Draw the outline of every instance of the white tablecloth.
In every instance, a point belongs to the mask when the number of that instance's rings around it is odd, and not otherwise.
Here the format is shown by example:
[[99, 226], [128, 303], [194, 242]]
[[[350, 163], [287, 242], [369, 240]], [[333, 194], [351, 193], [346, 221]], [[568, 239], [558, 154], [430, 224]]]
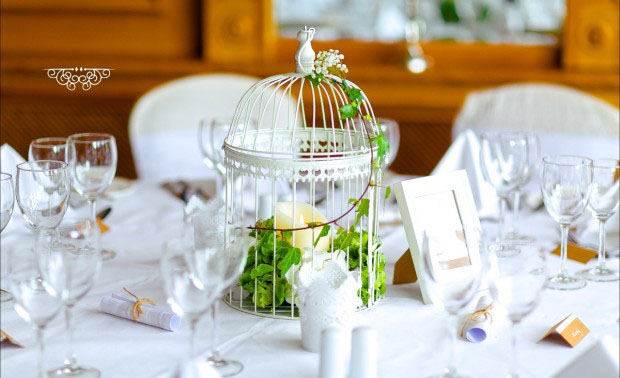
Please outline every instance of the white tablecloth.
[[[159, 259], [162, 243], [179, 233], [182, 216], [182, 203], [158, 187], [140, 182], [134, 193], [114, 201], [112, 213], [106, 220], [112, 230], [102, 238], [104, 247], [115, 250], [119, 254], [114, 260], [104, 262], [102, 273], [93, 289], [75, 308], [75, 348], [79, 363], [99, 368], [105, 377], [154, 377], [172, 369], [187, 352], [188, 334], [185, 325], [180, 332], [169, 332], [99, 312], [99, 298], [124, 287], [159, 287]], [[608, 334], [618, 340], [619, 283], [589, 283], [585, 289], [572, 292], [545, 291], [542, 303], [522, 324], [520, 357], [525, 370], [539, 377], [550, 377], [602, 336]], [[385, 298], [376, 308], [357, 314], [357, 323], [375, 326], [379, 335], [379, 361], [380, 377], [425, 377], [441, 370], [448, 353], [444, 316], [432, 306], [423, 306], [417, 284], [389, 286]], [[304, 351], [301, 346], [299, 321], [293, 320], [275, 320], [241, 313], [222, 304], [219, 319], [219, 335], [223, 355], [243, 362], [245, 369], [239, 377], [318, 377], [318, 355]], [[472, 376], [495, 378], [504, 375], [510, 364], [509, 332], [505, 320], [497, 320], [497, 334], [479, 345], [458, 340], [459, 366], [463, 372]], [[15, 313], [12, 302], [2, 303], [1, 328], [28, 344], [25, 349], [3, 344], [1, 348], [1, 376], [7, 378], [36, 377], [36, 351], [31, 330]], [[546, 330], [571, 313], [577, 314], [592, 331], [576, 348], [546, 342], [536, 343]], [[45, 364], [50, 368], [62, 364], [67, 339], [62, 316], [57, 316], [44, 332], [47, 347]], [[522, 229], [550, 245], [558, 241], [557, 227], [544, 211], [533, 214], [525, 214], [521, 217]], [[406, 248], [404, 230], [399, 226], [383, 229], [384, 250], [388, 259], [388, 281], [392, 278], [393, 264]], [[2, 249], [14, 243], [29, 243], [32, 237], [17, 209], [14, 217], [1, 237]], [[208, 349], [208, 324], [206, 319], [199, 328], [199, 348]], [[584, 268], [581, 264], [570, 262], [568, 268], [572, 271]], [[618, 258], [610, 260], [610, 264], [618, 269]]]

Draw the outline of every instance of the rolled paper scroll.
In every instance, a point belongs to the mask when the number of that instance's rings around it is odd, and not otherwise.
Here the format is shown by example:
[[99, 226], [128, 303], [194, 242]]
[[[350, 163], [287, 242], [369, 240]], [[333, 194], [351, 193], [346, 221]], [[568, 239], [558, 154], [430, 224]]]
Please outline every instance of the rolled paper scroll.
[[136, 318], [134, 309], [135, 301], [114, 294], [103, 296], [100, 302], [101, 311], [116, 316], [171, 331], [179, 330], [181, 321], [179, 316], [168, 310], [160, 307], [152, 306], [142, 303], [140, 313]]
[[471, 342], [478, 343], [484, 341], [488, 336], [490, 334], [493, 320], [492, 316], [493, 304], [491, 298], [484, 296], [479, 299], [475, 312], [470, 315], [464, 322], [461, 334], [462, 337]]

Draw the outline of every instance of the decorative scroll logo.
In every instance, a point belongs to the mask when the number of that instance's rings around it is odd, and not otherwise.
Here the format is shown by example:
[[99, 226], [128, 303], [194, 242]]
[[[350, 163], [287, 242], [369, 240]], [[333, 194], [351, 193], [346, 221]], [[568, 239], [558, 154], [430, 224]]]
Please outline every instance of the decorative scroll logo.
[[105, 68], [90, 68], [76, 67], [74, 68], [51, 68], [45, 69], [49, 78], [55, 79], [57, 83], [65, 87], [71, 91], [75, 90], [78, 84], [81, 84], [82, 90], [86, 91], [90, 90], [92, 86], [96, 86], [104, 79], [109, 78], [113, 69]]

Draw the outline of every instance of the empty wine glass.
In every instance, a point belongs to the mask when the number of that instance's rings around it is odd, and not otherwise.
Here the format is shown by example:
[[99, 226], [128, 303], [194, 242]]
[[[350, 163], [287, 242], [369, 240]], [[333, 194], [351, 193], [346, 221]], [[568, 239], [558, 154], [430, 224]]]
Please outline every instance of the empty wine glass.
[[619, 184], [620, 168], [619, 161], [614, 159], [602, 159], [593, 161], [593, 172], [592, 191], [589, 198], [588, 209], [595, 218], [599, 220], [599, 237], [598, 262], [594, 268], [581, 271], [577, 274], [588, 280], [595, 281], [617, 281], [619, 278], [618, 271], [607, 267], [605, 257], [606, 221], [617, 211], [619, 202]]
[[480, 152], [481, 168], [486, 181], [493, 186], [499, 198], [500, 209], [499, 214], [499, 237], [497, 242], [491, 246], [499, 256], [519, 253], [519, 249], [515, 246], [506, 242], [505, 237], [505, 210], [508, 197], [520, 184], [528, 165], [528, 151], [526, 134], [514, 132], [488, 132], [481, 135], [481, 148]]
[[44, 342], [43, 333], [46, 326], [57, 314], [61, 306], [60, 300], [49, 293], [45, 290], [40, 277], [40, 268], [38, 263], [37, 252], [28, 246], [11, 247], [8, 251], [8, 280], [10, 289], [13, 294], [15, 299], [14, 308], [17, 314], [24, 320], [33, 326], [35, 331], [39, 347], [38, 350], [38, 377], [41, 378], [45, 377], [44, 362]]
[[76, 360], [73, 344], [73, 333], [72, 314], [75, 304], [87, 294], [94, 284], [99, 274], [101, 267], [101, 254], [99, 244], [100, 235], [96, 223], [90, 219], [66, 219], [58, 228], [57, 240], [50, 249], [39, 252], [39, 263], [42, 273], [44, 286], [54, 297], [59, 298], [64, 306], [68, 339], [68, 352], [63, 365], [48, 372], [49, 377], [64, 377], [95, 378], [100, 376], [100, 371], [95, 368], [79, 366]]
[[518, 328], [521, 321], [532, 312], [539, 302], [542, 291], [546, 284], [547, 276], [546, 256], [544, 251], [533, 245], [529, 244], [522, 246], [520, 255], [497, 257], [490, 251], [489, 256], [490, 266], [494, 267], [488, 270], [490, 294], [505, 310], [512, 324], [511, 333], [511, 346], [512, 366], [509, 374], [509, 378], [518, 378]]
[[[171, 239], [164, 247], [164, 255], [161, 261], [161, 271], [164, 283], [164, 289], [168, 298], [168, 302], [174, 312], [187, 319], [190, 328], [189, 351], [189, 358], [195, 357], [195, 332], [198, 321], [209, 309], [218, 294], [221, 287], [221, 281], [224, 269], [224, 262], [219, 257], [217, 248], [212, 246], [217, 242], [208, 241], [204, 247], [199, 247], [189, 238]], [[223, 231], [220, 239], [223, 240]]]
[[[8, 224], [11, 218], [14, 206], [14, 189], [12, 175], [5, 173], [0, 173], [0, 233], [4, 230]], [[0, 288], [0, 302], [5, 302], [10, 300], [13, 298], [10, 292]]]
[[469, 265], [459, 267], [457, 272], [452, 268], [440, 265], [434, 261], [433, 253], [436, 240], [430, 240], [425, 231], [422, 240], [422, 251], [424, 268], [422, 273], [426, 276], [427, 280], [425, 280], [427, 291], [433, 303], [447, 313], [447, 327], [450, 343], [450, 353], [447, 365], [442, 374], [433, 376], [433, 378], [464, 378], [456, 371], [456, 348], [458, 315], [472, 302], [486, 272], [487, 254], [485, 245], [479, 232], [465, 234], [465, 240], [469, 254]]
[[399, 127], [398, 123], [394, 120], [385, 118], [378, 118], [377, 121], [381, 125], [381, 129], [387, 140], [389, 144], [389, 151], [383, 162], [383, 169], [386, 170], [391, 166], [395, 159], [397, 155], [399, 147], [400, 139], [400, 134]]
[[[114, 136], [102, 133], [85, 133], [71, 135], [67, 140], [66, 160], [69, 166], [73, 185], [79, 195], [83, 196], [89, 201], [91, 218], [96, 223], [96, 200], [108, 187], [114, 178], [117, 165], [117, 148]], [[104, 261], [111, 259], [117, 254], [113, 251], [105, 249], [102, 252]]]
[[65, 161], [66, 138], [58, 137], [49, 137], [47, 138], [38, 138], [30, 142], [28, 154], [29, 160], [48, 160]]
[[[220, 257], [226, 264], [222, 281], [222, 288], [226, 291], [232, 285], [236, 283], [244, 268], [247, 261], [248, 246], [243, 232], [244, 228], [230, 228], [225, 244], [218, 246]], [[208, 361], [218, 372], [223, 377], [233, 376], [240, 373], [243, 369], [243, 364], [239, 361], [224, 359], [219, 354], [217, 342], [217, 315], [219, 300], [215, 300], [211, 308], [212, 324], [211, 343], [212, 349]], [[215, 238], [207, 236], [210, 240]], [[232, 292], [226, 293], [230, 296]]]
[[531, 236], [521, 234], [517, 228], [518, 224], [521, 196], [524, 188], [535, 174], [536, 170], [539, 165], [540, 155], [540, 144], [538, 136], [534, 133], [525, 133], [526, 137], [528, 156], [528, 162], [524, 171], [522, 179], [514, 192], [513, 213], [513, 218], [511, 224], [511, 230], [506, 236], [506, 240], [513, 244], [526, 244], [534, 242], [536, 240]]
[[543, 158], [543, 163], [541, 173], [541, 190], [545, 207], [547, 211], [554, 220], [560, 224], [561, 232], [561, 262], [559, 273], [548, 280], [547, 286], [552, 289], [565, 290], [573, 290], [582, 288], [586, 285], [586, 281], [579, 277], [568, 274], [565, 265], [567, 258], [567, 242], [569, 227], [584, 211], [588, 202], [592, 187], [593, 163], [591, 159], [575, 156], [548, 156]]
[[55, 230], [62, 220], [67, 209], [71, 187], [66, 163], [60, 161], [36, 160], [22, 163], [17, 165], [16, 192], [16, 199], [23, 216], [29, 225], [37, 231], [37, 249], [44, 241], [50, 245], [55, 235]]
[[224, 152], [222, 147], [231, 125], [231, 120], [215, 118], [209, 121], [204, 119], [200, 121], [198, 132], [198, 137], [199, 147], [203, 156], [203, 161], [208, 168], [215, 170], [217, 175], [216, 180], [216, 189], [217, 193], [221, 193], [224, 179], [226, 174], [226, 170], [224, 164]]

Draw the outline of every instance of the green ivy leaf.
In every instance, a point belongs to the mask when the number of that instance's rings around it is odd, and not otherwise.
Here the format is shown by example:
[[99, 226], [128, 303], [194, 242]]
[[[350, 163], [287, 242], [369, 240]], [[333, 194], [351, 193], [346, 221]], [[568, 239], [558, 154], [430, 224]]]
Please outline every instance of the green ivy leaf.
[[324, 78], [324, 76], [325, 75], [314, 72], [313, 73], [306, 76], [304, 78], [311, 82], [312, 86], [316, 88]]
[[327, 225], [324, 225], [315, 241], [314, 242], [314, 246], [315, 248], [318, 244], [319, 240], [323, 237], [327, 236], [330, 229], [330, 225], [326, 224]]
[[298, 248], [289, 248], [287, 252], [277, 266], [280, 271], [280, 277], [284, 277], [291, 267], [295, 264], [299, 264], [301, 260], [301, 250]]
[[357, 115], [357, 107], [356, 107], [352, 104], [346, 104], [340, 107], [339, 108], [340, 118], [343, 119], [351, 118]]
[[261, 264], [257, 266], [258, 267], [252, 269], [251, 274], [251, 278], [254, 279], [261, 277], [265, 274], [266, 274], [273, 271], [273, 266], [271, 265], [265, 264]]
[[359, 88], [347, 87], [345, 90], [345, 92], [349, 98], [350, 100], [354, 101], [359, 100], [363, 100], [363, 96], [361, 91]]

